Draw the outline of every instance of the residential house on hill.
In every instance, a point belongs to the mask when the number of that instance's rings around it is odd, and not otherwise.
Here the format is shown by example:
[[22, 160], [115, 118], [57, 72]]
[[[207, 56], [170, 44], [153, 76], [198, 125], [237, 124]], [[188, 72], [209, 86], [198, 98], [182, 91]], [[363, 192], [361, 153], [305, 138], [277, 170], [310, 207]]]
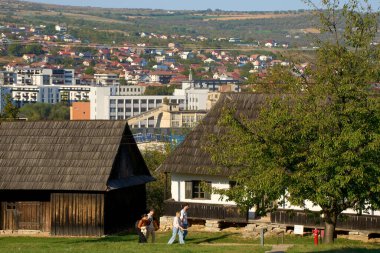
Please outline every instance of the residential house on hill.
[[[194, 219], [213, 220], [217, 220], [229, 222], [247, 222], [248, 218], [248, 213], [242, 213], [237, 207], [235, 203], [220, 199], [220, 195], [208, 193], [201, 184], [204, 180], [209, 186], [222, 189], [230, 187], [233, 182], [230, 182], [229, 177], [232, 172], [226, 168], [219, 170], [216, 169], [212, 162], [209, 154], [204, 151], [202, 147], [207, 146], [210, 135], [219, 133], [220, 129], [216, 126], [224, 106], [235, 106], [236, 110], [236, 117], [240, 117], [244, 115], [251, 119], [256, 118], [261, 107], [266, 99], [266, 95], [258, 94], [226, 93], [221, 95], [218, 101], [199, 125], [194, 128], [187, 136], [183, 143], [178, 146], [158, 169], [159, 172], [170, 173], [171, 181], [171, 198], [165, 202], [166, 209], [165, 214], [169, 216], [174, 215], [176, 210], [180, 210], [182, 204], [187, 202], [191, 204], [191, 212], [189, 212], [189, 217]], [[251, 213], [251, 217], [254, 217], [254, 213]]]
[[0, 122], [0, 230], [35, 230], [59, 236], [97, 236], [125, 230], [133, 226], [135, 222], [145, 210], [146, 195], [145, 184], [154, 180], [151, 176], [129, 128], [125, 121], [68, 121], [24, 122]]
[[[161, 226], [165, 227], [171, 220], [166, 218], [175, 215], [175, 212], [181, 209], [184, 203], [189, 203], [191, 208], [188, 213], [190, 220], [204, 220], [207, 227], [214, 226], [214, 221], [230, 223], [255, 223], [262, 224], [262, 220], [256, 221], [256, 216], [253, 208], [246, 213], [239, 210], [233, 201], [228, 201], [217, 194], [208, 192], [207, 188], [226, 189], [234, 186], [235, 182], [231, 181], [230, 177], [237, 168], [227, 168], [214, 165], [209, 154], [203, 149], [209, 145], [209, 140], [212, 135], [220, 136], [225, 133], [224, 128], [217, 125], [224, 108], [235, 108], [234, 116], [239, 122], [246, 118], [252, 121], [256, 119], [261, 109], [267, 102], [271, 95], [252, 93], [221, 93], [219, 99], [206, 116], [187, 136], [183, 142], [175, 149], [157, 170], [166, 174], [166, 178], [170, 173], [171, 183], [170, 196], [165, 202], [165, 215], [161, 220]], [[320, 207], [314, 205], [306, 199], [305, 204], [308, 211], [306, 213], [303, 207], [293, 206], [289, 203], [285, 203], [275, 212], [271, 213], [270, 220], [264, 221], [292, 228], [296, 224], [311, 228], [322, 228], [323, 222], [320, 216]], [[358, 215], [353, 209], [346, 209], [337, 223], [337, 229], [345, 231], [363, 231], [367, 233], [380, 233], [380, 210], [373, 210], [372, 215]], [[207, 225], [209, 221], [211, 226]]]

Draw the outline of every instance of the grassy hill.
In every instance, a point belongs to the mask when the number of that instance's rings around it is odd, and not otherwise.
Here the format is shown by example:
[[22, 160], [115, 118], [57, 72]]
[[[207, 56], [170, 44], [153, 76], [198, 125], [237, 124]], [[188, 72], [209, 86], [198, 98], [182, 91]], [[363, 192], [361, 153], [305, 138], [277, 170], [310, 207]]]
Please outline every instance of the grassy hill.
[[86, 34], [86, 29], [119, 32], [121, 36], [126, 33], [133, 35], [140, 32], [164, 34], [173, 34], [197, 36], [202, 35], [210, 38], [231, 37], [238, 37], [242, 39], [252, 41], [257, 40], [261, 41], [271, 39], [304, 45], [312, 40], [312, 35], [319, 31], [316, 28], [317, 20], [310, 11], [256, 12], [200, 11], [174, 11], [143, 9], [112, 9], [89, 7], [77, 7], [35, 3], [10, 0], [0, 0], [0, 23], [15, 22], [21, 24], [51, 24], [64, 23], [73, 29], [82, 29]]

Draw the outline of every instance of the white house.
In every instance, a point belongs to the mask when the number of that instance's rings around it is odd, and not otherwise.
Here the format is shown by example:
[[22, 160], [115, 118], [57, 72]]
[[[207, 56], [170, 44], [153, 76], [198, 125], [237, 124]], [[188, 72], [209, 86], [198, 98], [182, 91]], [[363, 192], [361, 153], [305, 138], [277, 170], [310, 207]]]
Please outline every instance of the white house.
[[[164, 173], [169, 177], [171, 182], [170, 186], [171, 188], [166, 191], [171, 193], [165, 202], [166, 207], [163, 222], [166, 216], [173, 216], [176, 210], [178, 211], [184, 203], [190, 203], [189, 218], [196, 220], [216, 220], [220, 222], [237, 222], [242, 223], [255, 222], [256, 217], [254, 209], [249, 210], [248, 213], [243, 213], [236, 207], [236, 203], [232, 201], [228, 201], [217, 194], [211, 193], [208, 189], [212, 188], [217, 189], [226, 189], [233, 187], [234, 183], [230, 178], [233, 168], [216, 167], [212, 162], [210, 156], [203, 147], [207, 147], [209, 138], [213, 134], [223, 134], [223, 129], [216, 126], [219, 118], [221, 116], [223, 108], [228, 107], [236, 108], [235, 119], [240, 120], [246, 117], [250, 119], [256, 118], [259, 111], [268, 99], [268, 95], [251, 93], [222, 93], [218, 101], [202, 121], [187, 136], [183, 143], [177, 147], [157, 170]], [[351, 231], [359, 227], [363, 227], [360, 222], [366, 219], [367, 224], [372, 223], [379, 224], [380, 220], [380, 211], [374, 211], [369, 214], [375, 216], [357, 216], [353, 210], [345, 210], [344, 214], [353, 218], [350, 223]], [[306, 218], [306, 214], [303, 208], [286, 203], [277, 211], [282, 213], [283, 216], [294, 211], [296, 215], [303, 213]], [[311, 202], [306, 202], [306, 209], [313, 211], [318, 211], [321, 209], [317, 206], [313, 206]], [[321, 225], [307, 223], [303, 224], [295, 223], [300, 225], [317, 226]], [[276, 217], [274, 214], [271, 218], [271, 222], [275, 222]], [[288, 220], [285, 226], [290, 226], [294, 225]], [[318, 220], [321, 217], [316, 212]], [[294, 222], [302, 222], [298, 220]], [[339, 222], [337, 227], [339, 230]]]

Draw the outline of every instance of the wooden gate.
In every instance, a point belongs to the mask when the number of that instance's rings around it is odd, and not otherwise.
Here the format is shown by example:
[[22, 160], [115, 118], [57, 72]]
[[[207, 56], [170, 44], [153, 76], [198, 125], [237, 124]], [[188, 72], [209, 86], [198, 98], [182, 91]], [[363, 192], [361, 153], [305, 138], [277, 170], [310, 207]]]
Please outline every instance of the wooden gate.
[[42, 223], [43, 211], [42, 207], [41, 202], [29, 201], [31, 202], [2, 202], [2, 213], [1, 217], [2, 229], [7, 230], [41, 230], [43, 225]]
[[19, 230], [41, 230], [41, 219], [42, 213], [41, 206], [40, 202], [17, 202], [16, 204], [17, 216], [18, 214], [17, 221], [17, 226]]

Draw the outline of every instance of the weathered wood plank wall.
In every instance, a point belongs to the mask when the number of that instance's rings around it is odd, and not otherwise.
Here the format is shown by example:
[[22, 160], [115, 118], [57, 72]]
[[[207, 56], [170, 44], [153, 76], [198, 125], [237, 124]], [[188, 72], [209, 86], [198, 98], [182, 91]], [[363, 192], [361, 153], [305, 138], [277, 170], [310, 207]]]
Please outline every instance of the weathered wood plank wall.
[[51, 196], [52, 220], [52, 235], [61, 235], [84, 236], [100, 236], [104, 234], [104, 194], [88, 193], [52, 193]]

